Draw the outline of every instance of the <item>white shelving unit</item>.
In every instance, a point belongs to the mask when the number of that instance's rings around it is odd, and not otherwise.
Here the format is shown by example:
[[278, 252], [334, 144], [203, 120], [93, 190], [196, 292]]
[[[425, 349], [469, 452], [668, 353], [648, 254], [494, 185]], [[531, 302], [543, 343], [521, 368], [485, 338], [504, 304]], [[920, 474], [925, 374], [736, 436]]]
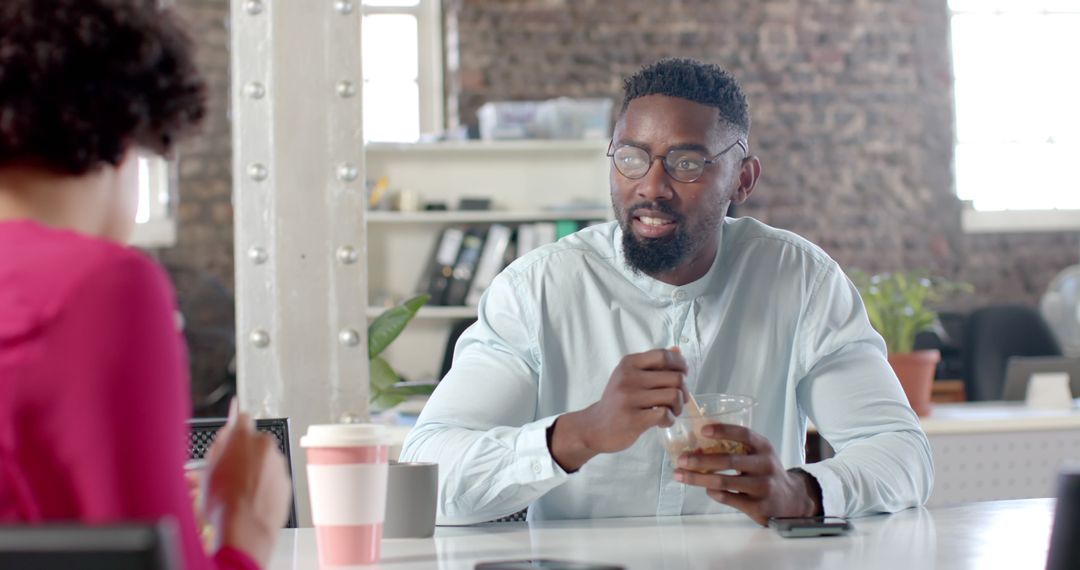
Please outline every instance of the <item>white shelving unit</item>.
[[374, 211], [368, 213], [367, 224], [397, 224], [420, 223], [451, 224], [456, 223], [479, 223], [553, 221], [568, 219], [607, 219], [611, 212], [607, 209], [567, 209], [558, 211], [443, 211], [394, 213], [393, 212]]
[[[426, 306], [421, 308], [414, 319], [421, 320], [451, 320], [473, 318], [477, 317], [477, 311], [475, 307], [461, 306]], [[378, 306], [380, 307], [369, 307], [367, 315], [370, 319], [374, 319], [384, 311], [386, 307]]]
[[[443, 228], [451, 224], [526, 223], [541, 221], [611, 219], [608, 176], [610, 160], [605, 156], [608, 140], [560, 141], [522, 141], [486, 142], [473, 141], [421, 144], [371, 144], [366, 147], [367, 176], [372, 180], [387, 176], [390, 194], [403, 191], [417, 194], [421, 203], [442, 202], [449, 210], [405, 212], [375, 210], [367, 212], [369, 319], [385, 311], [384, 299], [389, 305], [422, 291], [420, 284]], [[386, 357], [400, 374], [413, 380], [434, 378], [439, 374], [450, 328], [459, 319], [476, 318], [475, 307], [423, 307], [401, 336], [387, 350]], [[491, 203], [491, 210], [473, 211], [455, 209], [462, 198], [488, 198]]]

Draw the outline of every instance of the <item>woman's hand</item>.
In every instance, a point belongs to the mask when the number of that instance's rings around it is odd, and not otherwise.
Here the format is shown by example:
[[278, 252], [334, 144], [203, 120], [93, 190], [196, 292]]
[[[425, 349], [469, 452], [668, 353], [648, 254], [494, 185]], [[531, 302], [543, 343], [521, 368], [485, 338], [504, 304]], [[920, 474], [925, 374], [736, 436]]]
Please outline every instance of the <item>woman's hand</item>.
[[227, 423], [218, 433], [207, 455], [203, 511], [216, 529], [220, 544], [240, 549], [249, 555], [263, 568], [267, 565], [276, 537], [287, 518], [291, 496], [291, 485], [284, 458], [270, 435], [256, 431], [251, 416], [240, 412], [234, 399]]

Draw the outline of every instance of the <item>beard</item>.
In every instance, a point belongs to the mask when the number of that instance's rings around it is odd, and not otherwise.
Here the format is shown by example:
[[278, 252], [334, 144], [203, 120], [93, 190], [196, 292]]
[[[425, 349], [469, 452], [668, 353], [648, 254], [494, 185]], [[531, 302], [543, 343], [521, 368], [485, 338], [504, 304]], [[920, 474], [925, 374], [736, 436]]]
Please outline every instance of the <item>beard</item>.
[[[692, 251], [692, 240], [684, 217], [662, 201], [655, 203], [640, 203], [628, 208], [619, 221], [622, 232], [622, 245], [626, 264], [632, 271], [651, 275], [666, 272], [679, 266]], [[634, 212], [645, 207], [660, 212], [672, 217], [677, 225], [677, 230], [673, 235], [662, 238], [640, 238], [632, 231], [632, 223]]]

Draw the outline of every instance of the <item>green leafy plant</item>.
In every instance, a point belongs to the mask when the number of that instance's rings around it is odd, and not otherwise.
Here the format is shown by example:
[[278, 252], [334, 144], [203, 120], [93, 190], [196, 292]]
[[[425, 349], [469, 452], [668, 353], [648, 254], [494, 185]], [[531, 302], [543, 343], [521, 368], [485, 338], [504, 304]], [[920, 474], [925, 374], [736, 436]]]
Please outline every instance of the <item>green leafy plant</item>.
[[959, 291], [968, 292], [973, 290], [970, 284], [929, 277], [926, 273], [916, 272], [897, 272], [872, 275], [857, 270], [850, 272], [850, 276], [859, 291], [871, 324], [885, 340], [889, 354], [912, 353], [915, 338], [918, 333], [931, 328], [937, 320], [937, 312], [929, 306], [940, 301], [945, 294]]
[[430, 299], [430, 295], [423, 294], [407, 300], [394, 307], [388, 309], [378, 316], [368, 327], [368, 344], [370, 367], [370, 401], [373, 407], [380, 409], [388, 409], [404, 401], [412, 395], [429, 395], [434, 389], [434, 385], [400, 385], [400, 378], [387, 361], [379, 356], [399, 335], [421, 307]]

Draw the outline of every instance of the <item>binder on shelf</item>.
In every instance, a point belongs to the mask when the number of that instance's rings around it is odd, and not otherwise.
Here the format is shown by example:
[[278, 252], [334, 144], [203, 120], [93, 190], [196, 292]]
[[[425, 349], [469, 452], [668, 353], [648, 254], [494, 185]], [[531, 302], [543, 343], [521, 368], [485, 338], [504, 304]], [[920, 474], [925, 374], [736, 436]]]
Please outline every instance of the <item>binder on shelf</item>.
[[464, 304], [470, 306], [477, 306], [480, 298], [493, 279], [504, 266], [504, 257], [510, 242], [512, 231], [509, 227], [501, 224], [492, 224], [488, 229], [482, 252], [478, 261]]
[[535, 247], [539, 247], [556, 241], [557, 233], [555, 222], [538, 222], [533, 224], [536, 237]]
[[566, 236], [576, 232], [579, 228], [577, 221], [572, 219], [563, 219], [555, 222], [555, 240], [561, 239]]
[[418, 289], [426, 291], [431, 295], [428, 305], [445, 305], [446, 295], [453, 276], [453, 272], [465, 234], [464, 228], [452, 226], [444, 229], [438, 243], [423, 282]]
[[517, 256], [519, 257], [527, 253], [536, 247], [537, 243], [535, 228], [534, 224], [528, 223], [523, 223], [518, 226], [516, 240], [517, 248]]
[[518, 246], [515, 233], [511, 238], [504, 253], [502, 265], [502, 269], [506, 267], [518, 257]]
[[452, 306], [465, 304], [465, 300], [479, 261], [487, 230], [487, 226], [471, 226], [466, 230], [457, 259], [452, 272], [452, 278], [447, 289], [444, 304]]

